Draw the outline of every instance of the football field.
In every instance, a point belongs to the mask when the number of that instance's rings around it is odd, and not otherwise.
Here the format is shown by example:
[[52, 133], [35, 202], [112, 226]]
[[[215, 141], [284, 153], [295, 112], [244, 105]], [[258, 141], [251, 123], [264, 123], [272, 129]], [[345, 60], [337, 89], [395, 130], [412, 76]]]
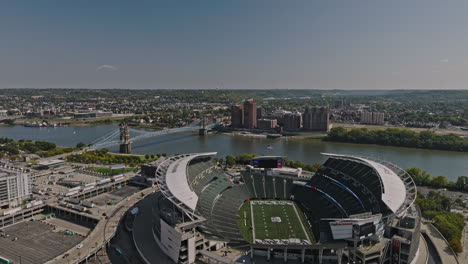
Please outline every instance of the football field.
[[304, 222], [300, 211], [292, 201], [246, 201], [239, 212], [240, 216], [238, 224], [243, 235], [249, 242], [268, 239], [272, 240], [277, 239], [283, 240], [294, 239], [306, 240], [313, 243], [314, 239], [308, 227]]

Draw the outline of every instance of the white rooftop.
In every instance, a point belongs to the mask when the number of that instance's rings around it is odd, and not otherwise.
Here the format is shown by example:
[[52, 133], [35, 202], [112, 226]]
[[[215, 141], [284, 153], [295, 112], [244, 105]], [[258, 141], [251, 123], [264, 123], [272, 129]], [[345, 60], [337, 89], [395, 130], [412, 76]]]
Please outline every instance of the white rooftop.
[[46, 166], [54, 165], [66, 162], [64, 160], [56, 159], [50, 159], [48, 160], [44, 160], [39, 162], [38, 165], [45, 166]]
[[206, 153], [201, 153], [193, 154], [189, 156], [179, 159], [174, 162], [168, 167], [165, 178], [166, 185], [173, 196], [192, 210], [195, 211], [198, 200], [198, 197], [196, 193], [192, 191], [187, 180], [187, 167], [190, 161], [196, 157], [209, 156], [216, 155], [216, 152], [208, 152]]

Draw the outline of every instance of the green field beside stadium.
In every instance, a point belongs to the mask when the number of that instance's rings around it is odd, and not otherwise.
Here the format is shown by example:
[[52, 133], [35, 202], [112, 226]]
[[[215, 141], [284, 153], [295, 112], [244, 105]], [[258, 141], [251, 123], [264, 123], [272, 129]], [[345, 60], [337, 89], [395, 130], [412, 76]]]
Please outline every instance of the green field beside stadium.
[[244, 203], [239, 211], [238, 226], [242, 235], [248, 242], [252, 243], [254, 238], [257, 239], [286, 239], [293, 238], [309, 240], [312, 244], [316, 242], [308, 226], [305, 222], [300, 210], [295, 204], [257, 204], [258, 200], [253, 201], [248, 201]]

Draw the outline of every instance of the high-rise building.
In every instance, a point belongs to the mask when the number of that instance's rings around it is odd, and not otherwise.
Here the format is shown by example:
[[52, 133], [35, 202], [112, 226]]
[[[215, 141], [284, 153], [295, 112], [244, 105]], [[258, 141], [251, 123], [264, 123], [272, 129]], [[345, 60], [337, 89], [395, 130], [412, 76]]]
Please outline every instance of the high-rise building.
[[302, 114], [298, 112], [294, 113], [286, 113], [283, 117], [283, 121], [284, 129], [287, 130], [292, 131], [296, 131], [302, 128]]
[[384, 124], [384, 113], [380, 112], [362, 112], [361, 117], [361, 123], [364, 124], [374, 124], [378, 125], [379, 124]]
[[244, 110], [242, 105], [233, 105], [231, 109], [231, 121], [232, 127], [237, 128], [243, 127], [244, 121]]
[[258, 129], [267, 130], [269, 130], [275, 128], [277, 125], [277, 120], [275, 119], [258, 119]]
[[327, 107], [307, 107], [303, 115], [303, 128], [304, 130], [313, 131], [328, 131], [329, 127], [329, 108]]
[[21, 169], [18, 169], [1, 165], [0, 172], [0, 207], [5, 208], [16, 207], [22, 204], [23, 200], [24, 199], [31, 194], [32, 187], [31, 186], [31, 175], [22, 171]]
[[257, 108], [257, 119], [261, 119], [265, 117], [265, 113], [264, 109], [260, 108]]
[[244, 128], [250, 129], [257, 128], [257, 111], [256, 102], [252, 99], [245, 101], [243, 106], [244, 110]]

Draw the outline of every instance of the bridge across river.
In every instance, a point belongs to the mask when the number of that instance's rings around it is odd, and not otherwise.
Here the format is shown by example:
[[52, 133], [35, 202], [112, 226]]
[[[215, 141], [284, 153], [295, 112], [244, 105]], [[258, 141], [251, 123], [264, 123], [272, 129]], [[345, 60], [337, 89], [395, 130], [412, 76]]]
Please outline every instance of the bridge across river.
[[[120, 145], [120, 153], [130, 153], [131, 149], [130, 145], [134, 142], [139, 141], [146, 139], [170, 134], [192, 131], [199, 131], [199, 135], [205, 135], [207, 131], [211, 129], [216, 125], [215, 123], [207, 124], [203, 119], [199, 119], [187, 125], [188, 126], [167, 129], [155, 131], [145, 131], [133, 129], [129, 128], [126, 123], [122, 123], [119, 128], [114, 130], [100, 138], [97, 139], [91, 143], [90, 148], [97, 149], [118, 145]], [[130, 137], [130, 131], [133, 134], [137, 134], [133, 137]]]

